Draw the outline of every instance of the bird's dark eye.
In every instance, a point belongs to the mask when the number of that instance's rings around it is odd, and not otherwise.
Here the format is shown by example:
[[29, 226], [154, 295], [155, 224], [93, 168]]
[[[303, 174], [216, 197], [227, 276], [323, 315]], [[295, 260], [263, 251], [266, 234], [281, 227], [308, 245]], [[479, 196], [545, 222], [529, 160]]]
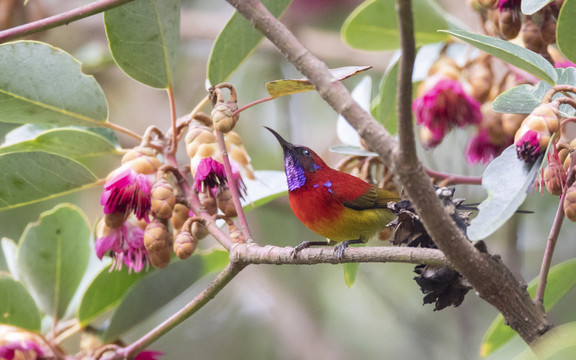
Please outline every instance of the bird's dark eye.
[[312, 155], [310, 151], [306, 149], [303, 149], [302, 152], [303, 155], [310, 157]]

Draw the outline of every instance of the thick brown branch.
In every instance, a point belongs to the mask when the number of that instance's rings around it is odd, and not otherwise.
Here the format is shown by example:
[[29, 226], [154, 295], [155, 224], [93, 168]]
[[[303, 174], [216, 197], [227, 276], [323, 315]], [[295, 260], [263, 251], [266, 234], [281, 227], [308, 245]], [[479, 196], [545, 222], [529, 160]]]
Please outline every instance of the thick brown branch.
[[405, 64], [399, 74], [407, 78], [399, 91], [398, 107], [400, 111], [399, 118], [404, 123], [401, 132], [402, 151], [398, 150], [398, 142], [352, 99], [345, 87], [333, 78], [325, 64], [313, 56], [281, 23], [277, 21], [258, 0], [227, 0], [231, 4], [271, 41], [300, 72], [308, 78], [326, 102], [345, 117], [365, 140], [371, 149], [379, 153], [386, 165], [394, 170], [419, 214], [428, 232], [453, 266], [466, 277], [482, 298], [494, 305], [503, 315], [512, 328], [516, 330], [525, 341], [529, 343], [533, 341], [550, 328], [551, 325], [542, 309], [533, 303], [525, 289], [502, 263], [489, 255], [478, 252], [461, 233], [436, 197], [432, 184], [415, 155], [413, 134], [408, 131], [412, 128], [411, 121], [411, 85], [405, 82], [410, 80], [410, 65], [413, 61], [414, 49], [411, 6], [409, 0], [398, 0], [398, 7], [404, 57], [412, 57], [401, 61]]

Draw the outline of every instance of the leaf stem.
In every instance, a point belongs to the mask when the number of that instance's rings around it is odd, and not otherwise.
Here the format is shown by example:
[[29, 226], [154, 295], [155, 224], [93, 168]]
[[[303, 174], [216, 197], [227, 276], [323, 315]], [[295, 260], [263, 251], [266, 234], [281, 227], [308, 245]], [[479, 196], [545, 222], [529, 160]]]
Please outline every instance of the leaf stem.
[[168, 96], [170, 109], [171, 123], [172, 137], [171, 146], [168, 152], [173, 155], [177, 152], [178, 142], [177, 119], [173, 87], [171, 84], [166, 88]]
[[107, 121], [102, 125], [105, 127], [112, 129], [130, 136], [140, 141], [142, 141], [142, 136], [134, 132], [133, 131], [122, 126], [108, 121]]
[[236, 110], [232, 115], [233, 116], [234, 116], [247, 109], [256, 105], [269, 101], [273, 100], [278, 97], [270, 96], [256, 100], [241, 107]]
[[217, 138], [218, 145], [220, 149], [224, 166], [232, 197], [241, 227], [241, 231], [249, 244], [253, 239], [242, 206], [240, 199], [240, 195], [238, 189], [237, 182], [232, 172], [232, 170], [223, 133], [215, 130]]
[[429, 169], [425, 169], [426, 173], [435, 180], [441, 180], [439, 186], [445, 186], [459, 184], [478, 185], [482, 185], [482, 177], [471, 176], [457, 175], [447, 173], [439, 172]]
[[0, 32], [0, 43], [6, 42], [12, 40], [32, 34], [70, 23], [119, 6], [134, 0], [100, 0], [62, 13], [39, 20], [1, 31]]

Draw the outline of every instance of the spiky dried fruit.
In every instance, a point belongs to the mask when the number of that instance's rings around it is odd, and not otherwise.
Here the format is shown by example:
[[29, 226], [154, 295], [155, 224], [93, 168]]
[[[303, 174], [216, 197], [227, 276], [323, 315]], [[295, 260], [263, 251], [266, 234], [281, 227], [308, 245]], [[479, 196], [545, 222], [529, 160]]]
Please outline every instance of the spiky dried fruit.
[[155, 217], [163, 219], [169, 219], [172, 215], [176, 200], [173, 188], [172, 187], [165, 178], [159, 178], [154, 184], [151, 191], [151, 207]]
[[183, 260], [186, 259], [192, 255], [195, 249], [198, 242], [198, 239], [193, 236], [188, 230], [182, 230], [175, 239], [174, 244], [174, 251], [178, 257]]

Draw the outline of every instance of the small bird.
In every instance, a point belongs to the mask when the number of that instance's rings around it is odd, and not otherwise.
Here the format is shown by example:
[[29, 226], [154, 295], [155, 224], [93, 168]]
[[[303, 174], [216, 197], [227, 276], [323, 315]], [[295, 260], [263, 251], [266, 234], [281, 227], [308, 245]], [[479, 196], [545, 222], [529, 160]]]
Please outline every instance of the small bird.
[[[331, 168], [313, 151], [306, 147], [292, 144], [284, 139], [275, 131], [270, 128], [266, 127], [278, 140], [283, 149], [285, 170], [288, 185], [290, 206], [297, 218], [308, 228], [333, 242], [338, 243], [335, 249], [338, 258], [342, 258], [345, 250], [350, 244], [363, 243], [385, 227], [395, 217], [388, 209], [386, 204], [390, 201], [399, 201], [398, 194], [377, 187], [349, 174]], [[303, 249], [315, 245], [328, 245], [330, 242], [317, 242], [305, 241], [295, 248], [294, 256]]]

